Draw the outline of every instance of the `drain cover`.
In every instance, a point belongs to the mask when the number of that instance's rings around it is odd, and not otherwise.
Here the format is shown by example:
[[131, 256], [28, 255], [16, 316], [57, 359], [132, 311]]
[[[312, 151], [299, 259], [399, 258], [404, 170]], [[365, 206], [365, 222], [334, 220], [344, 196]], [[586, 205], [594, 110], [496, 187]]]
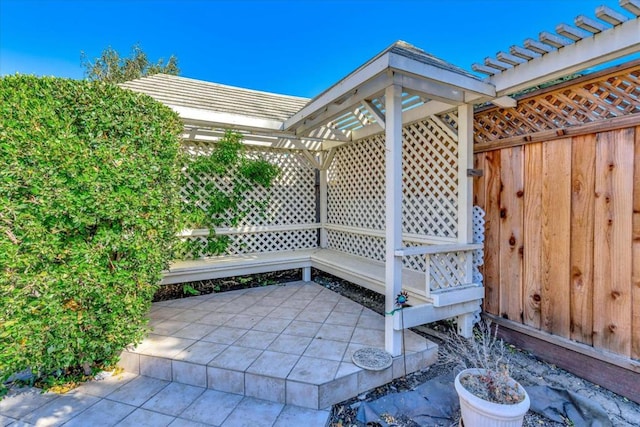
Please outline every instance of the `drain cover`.
[[352, 360], [355, 365], [364, 369], [377, 371], [386, 369], [392, 365], [392, 359], [391, 355], [384, 351], [376, 348], [362, 348], [353, 353]]

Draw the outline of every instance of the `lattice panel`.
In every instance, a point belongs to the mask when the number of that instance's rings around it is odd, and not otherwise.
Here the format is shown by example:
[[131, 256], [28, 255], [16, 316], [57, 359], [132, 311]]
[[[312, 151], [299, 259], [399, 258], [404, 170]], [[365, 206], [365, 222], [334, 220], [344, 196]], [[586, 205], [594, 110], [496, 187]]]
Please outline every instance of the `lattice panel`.
[[[406, 126], [403, 131], [403, 232], [415, 234], [442, 237], [455, 237], [457, 232], [457, 144], [449, 134], [431, 119]], [[338, 149], [328, 173], [328, 223], [368, 229], [383, 230], [385, 219], [385, 148], [383, 135], [377, 135]], [[452, 125], [456, 123], [455, 115], [449, 115], [448, 122]]]
[[570, 86], [563, 85], [558, 89], [520, 99], [516, 108], [494, 108], [476, 113], [474, 117], [475, 142], [486, 142], [548, 130], [579, 125], [627, 115], [640, 113], [640, 65], [629, 69], [605, 75], [597, 78], [584, 80]]
[[[316, 222], [315, 177], [315, 171], [301, 155], [292, 151], [246, 146], [246, 155], [251, 158], [260, 158], [277, 165], [282, 171], [270, 188], [256, 187], [249, 191], [239, 208], [247, 212], [236, 227], [308, 224]], [[235, 254], [316, 247], [316, 230], [307, 230], [299, 232], [269, 232], [238, 235], [233, 237], [228, 253]], [[194, 174], [187, 177], [188, 182], [181, 190], [183, 201], [188, 197], [204, 207], [207, 203], [213, 191], [217, 190], [226, 192], [231, 189], [232, 183], [227, 177], [216, 177]], [[191, 155], [206, 155], [210, 153], [213, 146], [207, 143], [188, 141], [183, 144], [184, 150]], [[223, 217], [219, 219], [219, 227], [231, 227], [230, 222]], [[190, 254], [194, 256], [208, 256], [208, 254]], [[287, 242], [287, 238], [294, 239]]]
[[339, 148], [328, 171], [328, 223], [379, 230], [384, 229], [385, 219], [385, 164], [384, 137], [380, 134], [367, 139]]
[[[298, 230], [272, 232], [252, 233], [231, 235], [231, 240], [225, 255], [239, 255], [244, 254], [303, 249], [308, 249], [317, 247], [317, 231], [314, 229]], [[195, 253], [184, 254], [184, 259], [190, 259], [213, 256], [202, 249]], [[203, 249], [206, 241], [204, 237], [189, 238], [200, 241]]]
[[430, 260], [430, 264], [431, 290], [452, 288], [466, 283], [466, 272], [465, 265], [467, 253], [463, 252], [454, 252], [450, 253], [431, 255]]
[[385, 239], [380, 237], [369, 236], [332, 230], [329, 230], [327, 234], [329, 248], [347, 253], [364, 257], [378, 261], [385, 261]]
[[404, 232], [442, 237], [457, 237], [457, 213], [458, 155], [457, 142], [434, 121], [429, 119], [406, 126], [403, 130], [403, 226]]

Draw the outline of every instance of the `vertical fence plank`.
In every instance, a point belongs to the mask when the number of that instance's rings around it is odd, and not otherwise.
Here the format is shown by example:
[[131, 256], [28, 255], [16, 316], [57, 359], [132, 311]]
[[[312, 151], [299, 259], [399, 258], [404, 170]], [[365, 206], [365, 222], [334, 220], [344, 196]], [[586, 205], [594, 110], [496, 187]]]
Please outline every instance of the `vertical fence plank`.
[[571, 296], [571, 339], [586, 344], [592, 344], [593, 319], [593, 287], [594, 201], [595, 175], [595, 134], [573, 137], [571, 180], [572, 184], [571, 207]]
[[485, 236], [484, 269], [485, 298], [483, 303], [485, 311], [492, 314], [498, 315], [500, 309], [499, 305], [500, 301], [500, 260], [499, 256], [500, 240], [500, 194], [501, 184], [500, 175], [501, 153], [500, 149], [496, 151], [485, 153], [485, 209], [487, 214], [485, 218]]
[[630, 356], [631, 348], [631, 260], [632, 235], [633, 183], [634, 129], [626, 129], [597, 134], [596, 165], [594, 242], [594, 298], [597, 308], [594, 312], [594, 346], [626, 356]]
[[543, 268], [542, 285], [541, 328], [547, 331], [566, 338], [570, 337], [570, 289], [569, 285], [570, 269], [570, 214], [571, 192], [571, 139], [567, 138], [545, 143], [543, 147], [543, 181], [542, 204], [542, 256]]
[[525, 146], [524, 181], [524, 219], [523, 242], [524, 295], [523, 318], [524, 324], [540, 329], [541, 277], [542, 264], [541, 259], [542, 244], [541, 239], [541, 209], [542, 187], [542, 143], [536, 143]]
[[632, 276], [632, 346], [631, 357], [640, 360], [640, 126], [635, 128], [635, 141], [634, 172], [633, 183], [634, 187], [633, 196], [633, 234], [632, 263], [633, 267]]
[[523, 311], [522, 306], [523, 283], [522, 270], [522, 240], [523, 218], [523, 198], [524, 194], [523, 175], [523, 146], [502, 150], [501, 159], [501, 173], [502, 189], [500, 199], [500, 315], [514, 321], [522, 322]]

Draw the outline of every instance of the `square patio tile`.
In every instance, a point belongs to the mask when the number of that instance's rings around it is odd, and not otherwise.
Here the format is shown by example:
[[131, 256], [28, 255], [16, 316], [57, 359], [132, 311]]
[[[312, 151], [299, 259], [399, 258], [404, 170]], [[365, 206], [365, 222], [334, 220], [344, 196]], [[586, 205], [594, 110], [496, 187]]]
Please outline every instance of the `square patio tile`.
[[205, 390], [203, 394], [194, 401], [179, 417], [182, 418], [207, 424], [220, 426], [242, 400], [244, 396], [212, 390]]
[[299, 307], [293, 307], [289, 305], [283, 305], [278, 307], [272, 311], [269, 315], [269, 317], [274, 318], [280, 318], [292, 320], [303, 310]]
[[163, 380], [171, 381], [172, 375], [171, 359], [144, 355], [140, 355], [140, 375]]
[[325, 323], [320, 329], [315, 337], [329, 340], [349, 342], [354, 330], [354, 326], [350, 326], [333, 324], [329, 324]]
[[62, 395], [58, 398], [38, 408], [21, 418], [21, 421], [27, 422], [39, 426], [55, 426], [60, 425], [99, 401], [99, 397], [94, 396], [82, 393], [74, 393], [70, 394]]
[[273, 306], [268, 306], [262, 305], [262, 302], [258, 304], [256, 304], [244, 310], [243, 315], [252, 316], [258, 316], [262, 317], [267, 316], [270, 312], [274, 310], [276, 308]]
[[174, 336], [180, 338], [184, 338], [196, 340], [200, 340], [200, 339], [214, 331], [219, 325], [211, 325], [200, 323], [192, 323], [184, 328], [172, 334]]
[[13, 423], [17, 421], [17, 419], [8, 417], [1, 415], [0, 416], [0, 426], [3, 427], [8, 426]]
[[137, 377], [135, 374], [128, 372], [122, 372], [115, 374], [106, 372], [101, 374], [95, 379], [84, 383], [74, 390], [74, 392], [78, 392], [100, 397], [106, 396], [127, 383]]
[[195, 340], [165, 336], [154, 334], [149, 334], [147, 338], [136, 349], [137, 353], [153, 356], [171, 358], [179, 353], [194, 343]]
[[282, 334], [275, 339], [266, 350], [296, 355], [302, 355], [312, 340], [311, 337]]
[[317, 333], [322, 325], [322, 323], [302, 321], [294, 320], [283, 332], [284, 334], [309, 337], [314, 337]]
[[174, 320], [165, 320], [154, 325], [152, 329], [152, 333], [159, 335], [171, 335], [181, 329], [191, 324], [189, 322]]
[[357, 325], [358, 328], [373, 329], [377, 330], [384, 331], [385, 327], [385, 323], [384, 318], [380, 315], [374, 313], [373, 315], [362, 314], [359, 319]]
[[251, 330], [244, 335], [236, 341], [234, 343], [235, 346], [245, 347], [259, 349], [264, 350], [278, 337], [277, 333], [258, 331]]
[[257, 374], [245, 373], [245, 378], [244, 395], [250, 397], [261, 399], [284, 404], [286, 401], [286, 380], [282, 378], [276, 378]]
[[321, 323], [325, 321], [328, 317], [331, 312], [331, 308], [323, 309], [314, 306], [313, 309], [307, 308], [300, 313], [296, 316], [296, 320], [301, 321], [313, 322], [317, 322]]
[[201, 323], [209, 325], [222, 326], [237, 314], [224, 313], [216, 311], [208, 314], [198, 320], [198, 323]]
[[212, 425], [210, 424], [206, 424], [181, 418], [177, 418], [168, 426], [173, 427], [209, 427]]
[[351, 338], [351, 343], [363, 344], [363, 345], [375, 347], [377, 346], [384, 345], [384, 330], [367, 329], [356, 327], [353, 334]]
[[60, 397], [59, 395], [52, 393], [42, 393], [42, 390], [36, 388], [24, 387], [25, 388], [11, 389], [1, 402], [0, 409], [0, 414], [9, 417], [18, 419], [36, 410], [40, 407]]
[[202, 338], [202, 341], [213, 342], [230, 345], [232, 344], [246, 333], [249, 331], [245, 329], [234, 328], [226, 326], [220, 326], [209, 334]]
[[174, 357], [174, 360], [178, 360], [183, 361], [201, 364], [206, 364], [228, 347], [226, 344], [215, 343], [215, 342], [200, 341], [195, 343]]
[[279, 378], [286, 378], [299, 359], [300, 356], [269, 351], [264, 351], [245, 372]]
[[331, 360], [308, 357], [302, 356], [289, 375], [287, 380], [302, 382], [316, 385], [323, 384], [334, 379], [340, 364], [340, 362]]
[[292, 321], [289, 319], [275, 318], [269, 317], [264, 317], [260, 322], [253, 326], [252, 330], [262, 331], [266, 332], [279, 333], [283, 332], [286, 328]]
[[173, 416], [178, 416], [201, 395], [207, 389], [178, 383], [171, 383], [159, 392], [145, 403], [142, 407], [157, 412]]
[[249, 397], [245, 397], [238, 405], [224, 422], [223, 427], [271, 427], [281, 412], [284, 406], [283, 404], [257, 399]]
[[148, 377], [140, 376], [127, 383], [114, 392], [107, 396], [108, 399], [115, 401], [137, 406], [141, 405], [169, 384], [169, 381], [161, 380]]
[[263, 316], [255, 315], [245, 315], [243, 310], [243, 314], [239, 314], [229, 320], [225, 324], [225, 326], [233, 327], [235, 328], [250, 329], [257, 324], [263, 319]]
[[354, 327], [358, 322], [360, 316], [358, 313], [348, 312], [341, 312], [334, 309], [329, 316], [325, 321], [325, 325], [330, 324], [341, 325]]
[[207, 386], [207, 378], [206, 365], [173, 360], [172, 362], [172, 380], [176, 382], [204, 388]]
[[245, 371], [257, 358], [262, 352], [261, 350], [234, 346], [230, 346], [211, 361], [208, 365], [214, 367], [230, 369], [238, 371]]
[[265, 296], [260, 302], [260, 306], [261, 305], [265, 307], [272, 307], [274, 308], [279, 306], [286, 302], [286, 297]]
[[164, 427], [170, 425], [175, 419], [175, 417], [139, 408], [134, 411], [118, 424], [118, 427]]
[[348, 343], [341, 341], [336, 341], [316, 338], [311, 342], [303, 354], [305, 356], [317, 358], [326, 359], [337, 361], [341, 361], [346, 350]]
[[289, 427], [294, 426], [317, 427], [324, 427], [326, 426], [330, 416], [330, 412], [325, 410], [317, 410], [290, 405], [286, 405], [283, 409], [273, 427]]
[[177, 321], [190, 322], [190, 323], [195, 322], [210, 313], [210, 310], [205, 310], [201, 309], [202, 304], [200, 304], [197, 309], [192, 309], [186, 310], [179, 314], [178, 314], [169, 320]]
[[84, 427], [88, 426], [95, 427], [105, 427], [114, 426], [134, 411], [137, 407], [107, 399], [103, 399], [79, 414], [66, 423], [64, 427]]

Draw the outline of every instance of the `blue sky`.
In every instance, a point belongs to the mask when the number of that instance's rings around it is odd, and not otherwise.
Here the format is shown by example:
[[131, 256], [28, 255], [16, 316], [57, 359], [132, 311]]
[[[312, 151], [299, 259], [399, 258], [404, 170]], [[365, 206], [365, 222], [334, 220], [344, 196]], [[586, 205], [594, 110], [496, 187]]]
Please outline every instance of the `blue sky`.
[[250, 1], [182, 0], [0, 0], [0, 75], [19, 73], [83, 78], [79, 52], [84, 51], [89, 58], [96, 58], [105, 47], [110, 46], [127, 56], [133, 44], [139, 43], [152, 60], [173, 55], [178, 56], [181, 76], [271, 92], [313, 97], [397, 40], [405, 40], [436, 56], [469, 70], [472, 64], [531, 37], [535, 39], [541, 30], [554, 31], [556, 25], [563, 22], [571, 24], [578, 14], [595, 17], [594, 9], [603, 3], [621, 12], [616, 0], [402, 0], [395, 1], [353, 0], [349, 1], [313, 0]]

